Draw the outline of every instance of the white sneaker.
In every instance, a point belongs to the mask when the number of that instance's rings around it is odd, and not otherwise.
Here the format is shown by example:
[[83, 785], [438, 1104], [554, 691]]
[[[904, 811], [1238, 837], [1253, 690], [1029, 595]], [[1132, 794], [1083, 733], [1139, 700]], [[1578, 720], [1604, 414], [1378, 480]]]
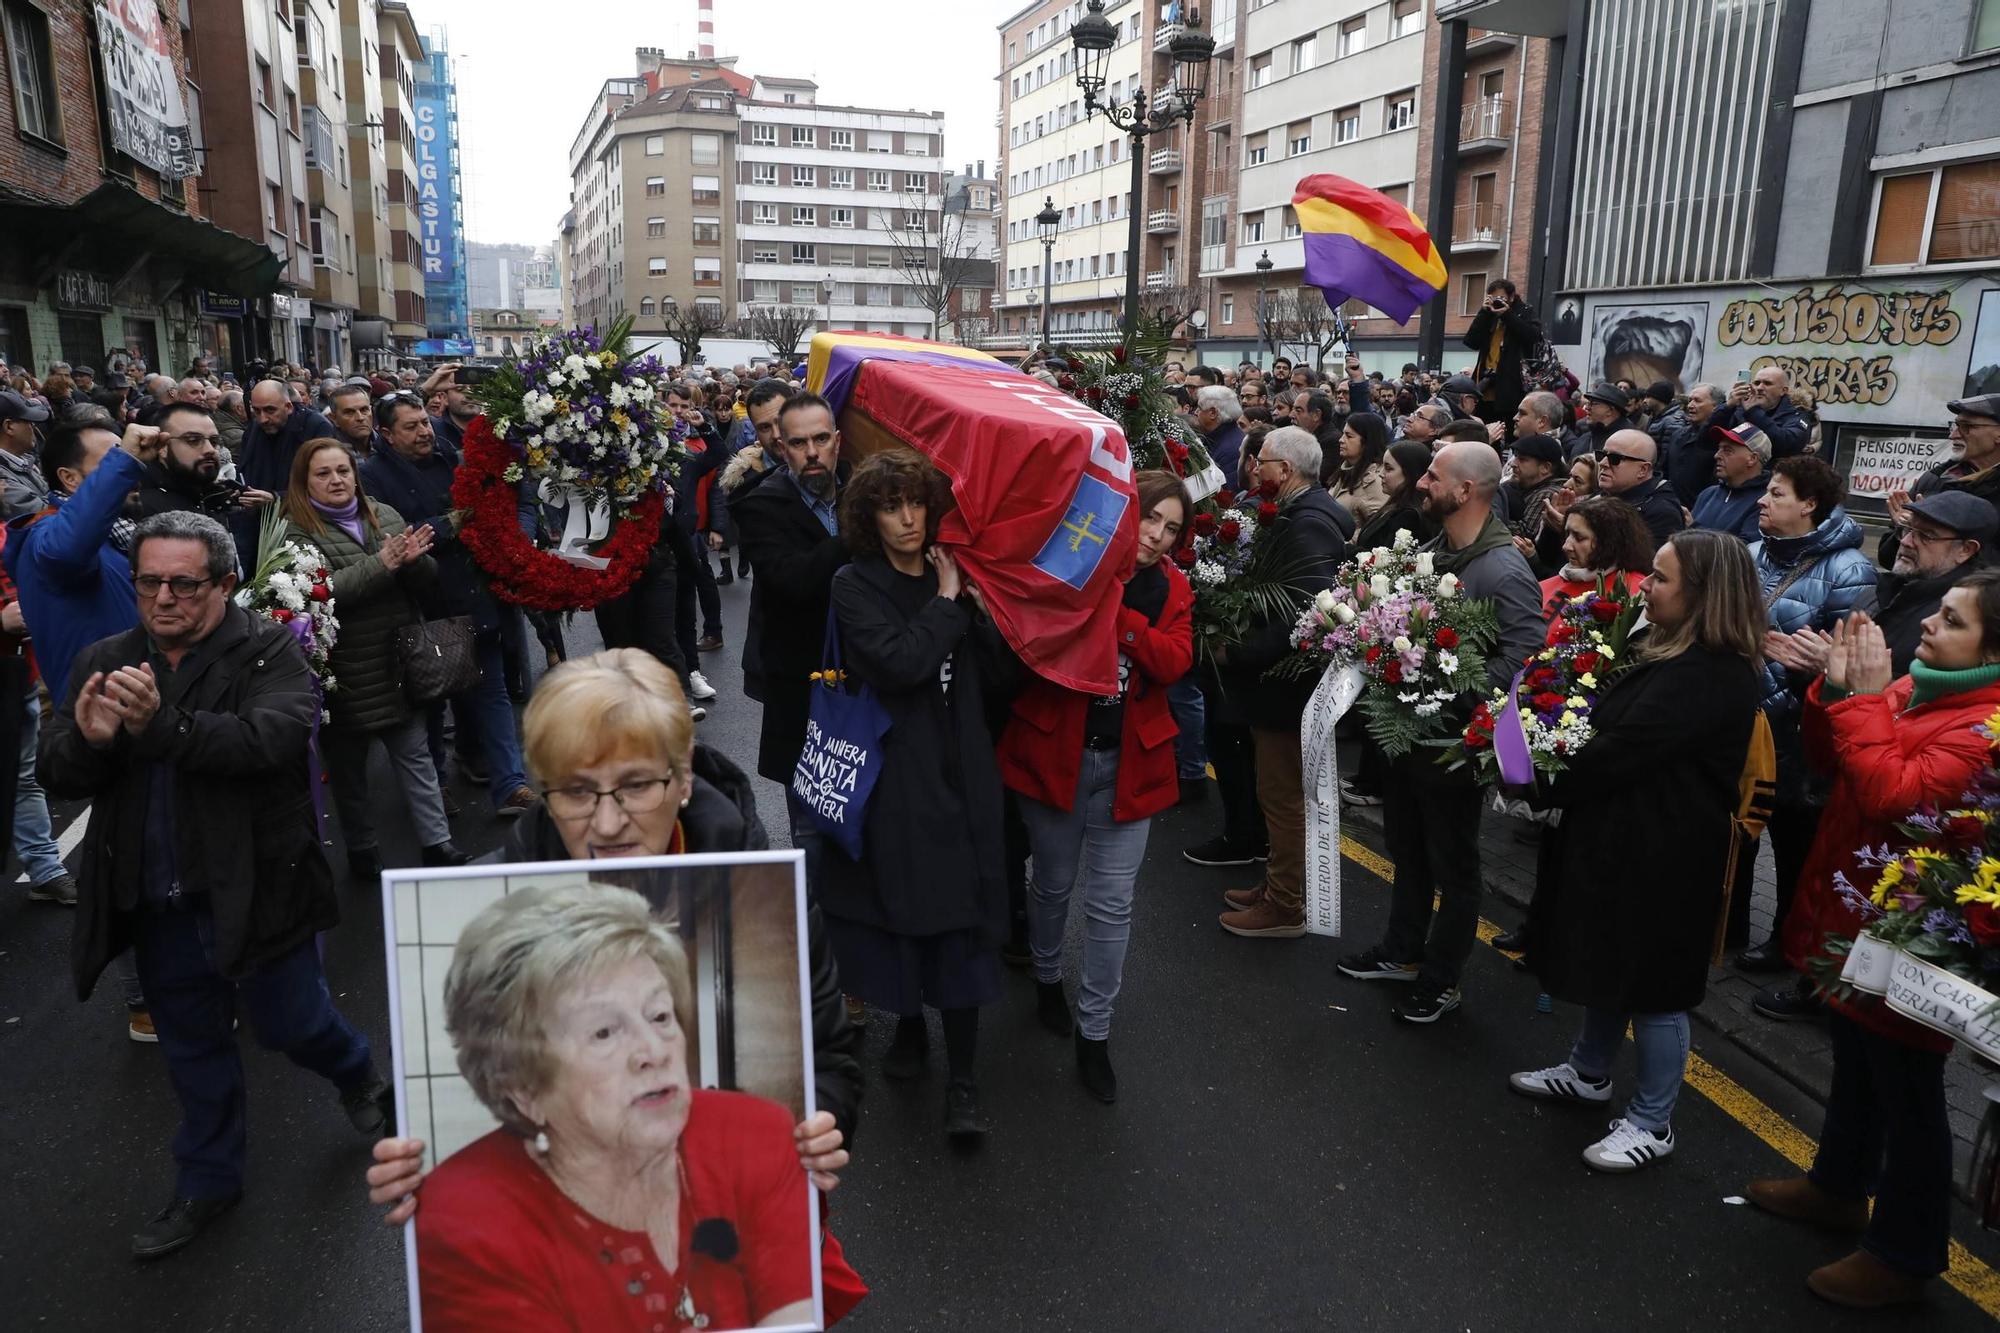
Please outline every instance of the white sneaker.
[[1671, 1128], [1657, 1132], [1640, 1128], [1621, 1118], [1610, 1122], [1610, 1132], [1606, 1137], [1585, 1149], [1582, 1155], [1586, 1165], [1601, 1172], [1626, 1173], [1637, 1171], [1655, 1160], [1669, 1155], [1674, 1151], [1675, 1141]]
[[690, 705], [689, 709], [689, 713], [692, 720], [698, 722], [705, 720], [707, 713], [706, 709], [698, 705]]
[[702, 701], [711, 700], [717, 697], [717, 692], [707, 681], [701, 671], [690, 671], [688, 693], [692, 699]]
[[1608, 1078], [1594, 1082], [1584, 1077], [1566, 1062], [1550, 1068], [1511, 1074], [1508, 1081], [1514, 1091], [1531, 1097], [1599, 1103], [1609, 1102], [1613, 1085]]

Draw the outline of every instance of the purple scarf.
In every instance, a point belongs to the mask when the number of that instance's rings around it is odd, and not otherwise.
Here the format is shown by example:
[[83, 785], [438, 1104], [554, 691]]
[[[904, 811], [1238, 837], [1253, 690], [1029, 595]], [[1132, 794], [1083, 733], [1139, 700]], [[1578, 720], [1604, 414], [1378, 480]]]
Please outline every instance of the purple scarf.
[[365, 547], [364, 527], [359, 514], [359, 498], [357, 493], [343, 508], [335, 508], [324, 505], [315, 500], [309, 501], [319, 514], [332, 521], [353, 538], [357, 545]]

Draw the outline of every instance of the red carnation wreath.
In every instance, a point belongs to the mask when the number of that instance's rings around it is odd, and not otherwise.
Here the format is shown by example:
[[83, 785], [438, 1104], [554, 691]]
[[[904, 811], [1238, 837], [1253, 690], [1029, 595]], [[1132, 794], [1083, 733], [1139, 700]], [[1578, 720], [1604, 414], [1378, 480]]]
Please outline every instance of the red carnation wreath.
[[494, 593], [509, 602], [540, 611], [589, 610], [629, 590], [643, 572], [661, 530], [665, 501], [658, 491], [647, 494], [615, 528], [594, 554], [610, 563], [601, 570], [585, 568], [537, 547], [521, 530], [518, 518], [518, 485], [503, 475], [517, 460], [511, 447], [496, 437], [483, 414], [468, 426], [463, 440], [462, 461], [453, 479], [453, 504], [470, 512], [458, 536], [480, 567], [492, 576]]

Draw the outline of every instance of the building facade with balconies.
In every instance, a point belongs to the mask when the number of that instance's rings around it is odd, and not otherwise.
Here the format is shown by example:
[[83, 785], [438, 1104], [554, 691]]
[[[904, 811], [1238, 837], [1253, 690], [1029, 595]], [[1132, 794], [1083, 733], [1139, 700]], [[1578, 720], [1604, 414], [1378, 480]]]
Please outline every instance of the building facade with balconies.
[[407, 355], [427, 336], [427, 304], [422, 259], [415, 110], [416, 71], [423, 60], [422, 39], [409, 7], [400, 0], [381, 0], [378, 8], [377, 76], [380, 93], [387, 214], [391, 339], [397, 353]]
[[699, 304], [723, 308], [735, 228], [732, 215], [736, 189], [726, 167], [736, 152], [738, 94], [727, 82], [711, 80], [665, 88], [622, 109], [614, 122], [618, 193], [624, 204], [613, 224], [614, 247], [622, 256], [626, 313], [633, 315], [636, 334], [664, 336], [667, 319], [677, 306]]
[[352, 367], [351, 326], [361, 296], [349, 125], [363, 117], [350, 115], [340, 8], [333, 0], [292, 0], [306, 184], [311, 265], [310, 317], [301, 333], [302, 346], [310, 346], [307, 361], [321, 368]]

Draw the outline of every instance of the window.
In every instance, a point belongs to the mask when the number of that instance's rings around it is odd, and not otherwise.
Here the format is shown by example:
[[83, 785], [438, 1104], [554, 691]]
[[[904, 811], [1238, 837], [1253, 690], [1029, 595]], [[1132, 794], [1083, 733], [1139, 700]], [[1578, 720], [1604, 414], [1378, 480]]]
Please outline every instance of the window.
[[711, 257], [698, 257], [693, 260], [693, 282], [696, 287], [706, 287], [719, 286], [721, 282], [721, 262], [719, 258]]
[[888, 284], [869, 284], [866, 289], [867, 298], [865, 303], [872, 306], [890, 307], [893, 303], [891, 288]]
[[1235, 323], [1235, 310], [1234, 295], [1226, 294], [1221, 297], [1219, 322], [1224, 325], [1229, 325]]
[[790, 301], [797, 305], [813, 305], [818, 303], [820, 298], [820, 288], [816, 282], [795, 282], [790, 284]]
[[773, 186], [777, 185], [778, 169], [775, 164], [763, 163], [752, 164], [751, 173], [751, 184], [762, 186]]
[[16, 0], [5, 3], [5, 37], [14, 96], [18, 131], [58, 145], [63, 141], [51, 34], [48, 19], [41, 9]]
[[965, 288], [960, 290], [960, 309], [961, 313], [971, 314], [976, 313], [981, 309], [980, 290], [976, 288]]
[[855, 247], [848, 245], [829, 247], [827, 262], [834, 267], [852, 267], [855, 262]]
[[794, 206], [791, 213], [791, 224], [795, 226], [817, 226], [817, 209], [813, 206]]
[[647, 222], [647, 237], [652, 238], [665, 237], [665, 219], [661, 217], [648, 217]]
[[793, 165], [791, 175], [791, 185], [796, 188], [811, 188], [817, 186], [817, 169], [811, 166]]
[[1423, 27], [1423, 9], [1422, 0], [1393, 0], [1390, 36], [1391, 40], [1420, 33]]
[[866, 267], [873, 268], [888, 268], [893, 267], [893, 252], [879, 249], [870, 249], [867, 254]]
[[1476, 315], [1481, 307], [1487, 285], [1487, 273], [1483, 272], [1464, 273], [1460, 278], [1458, 314], [1467, 316]]
[[781, 287], [777, 281], [756, 281], [751, 284], [752, 300], [757, 303], [771, 305], [779, 303]]
[[657, 309], [657, 303], [653, 297], [648, 296], [641, 298], [640, 307], [640, 313], [642, 317], [655, 317]]
[[692, 238], [694, 243], [700, 245], [718, 245], [721, 241], [721, 220], [716, 217], [697, 217], [692, 220]]
[[816, 246], [810, 243], [794, 243], [791, 247], [791, 262], [795, 264], [812, 264], [817, 262]]
[[1298, 239], [1302, 233], [1295, 209], [1288, 205], [1284, 207], [1282, 240]]
[[779, 250], [773, 246], [753, 247], [751, 254], [751, 262], [761, 264], [775, 264], [779, 262]]
[[1416, 90], [1408, 90], [1404, 92], [1392, 94], [1385, 101], [1384, 133], [1393, 132], [1414, 127], [1416, 111]]
[[[930, 136], [926, 134], [904, 134], [904, 155], [923, 156], [928, 155], [930, 147]], [[1076, 105], [1072, 104], [1072, 113]]]
[[924, 173], [905, 173], [905, 190], [909, 192], [924, 193], [928, 191], [928, 175]]
[[852, 151], [854, 147], [854, 132], [849, 129], [831, 129], [829, 133], [829, 148], [836, 150]]
[[667, 261], [665, 257], [653, 256], [648, 259], [648, 275], [652, 277], [664, 278], [667, 274]]
[[829, 172], [828, 188], [844, 190], [853, 190], [855, 186], [855, 174], [853, 169], [837, 168], [831, 168]]
[[853, 208], [836, 207], [829, 210], [829, 226], [836, 228], [852, 229], [855, 224], [855, 217]]
[[1359, 106], [1349, 106], [1335, 111], [1335, 143], [1351, 143], [1360, 137], [1361, 118]]
[[1270, 53], [1251, 58], [1247, 88], [1256, 89], [1266, 86], [1270, 81], [1271, 76], [1272, 58]]
[[720, 136], [713, 134], [697, 134], [690, 135], [690, 156], [691, 164], [697, 166], [715, 166], [719, 164], [720, 154]]
[[1224, 199], [1205, 200], [1202, 205], [1200, 267], [1203, 272], [1215, 272], [1225, 267], [1227, 252], [1228, 201]]
[[1316, 33], [1294, 41], [1291, 45], [1291, 54], [1290, 73], [1297, 74], [1310, 70], [1315, 63], [1316, 51]]
[[1949, 164], [1912, 173], [1882, 177], [1879, 183], [1869, 265], [1879, 267], [1976, 262], [2000, 258], [2000, 158]]
[[691, 198], [693, 203], [720, 203], [721, 197], [719, 176], [691, 176]]
[[891, 173], [887, 171], [872, 171], [868, 171], [867, 184], [868, 190], [876, 192], [890, 192], [892, 188]]
[[665, 193], [665, 177], [647, 177], [645, 185], [645, 192], [647, 197], [662, 197]]
[[644, 144], [644, 152], [646, 156], [660, 156], [664, 154], [664, 135], [650, 135], [645, 137]]
[[1293, 123], [1287, 130], [1288, 156], [1298, 156], [1311, 152], [1311, 126], [1309, 121]]
[[2000, 47], [2000, 0], [1980, 0], [1974, 7], [1973, 23], [1965, 54], [1990, 51]]
[[751, 132], [750, 143], [754, 146], [777, 146], [777, 133], [775, 125], [760, 123], [753, 123], [750, 128]]
[[1341, 24], [1338, 31], [1337, 44], [1337, 58], [1344, 58], [1361, 52], [1366, 46], [1366, 17], [1357, 17]]
[[890, 153], [893, 149], [893, 137], [890, 133], [869, 131], [867, 135], [866, 143], [867, 151], [873, 153]]
[[774, 226], [778, 224], [778, 209], [775, 203], [759, 203], [753, 205], [751, 221], [753, 225]]
[[1261, 243], [1264, 239], [1264, 229], [1265, 221], [1262, 213], [1243, 215], [1241, 232], [1241, 244], [1246, 246]]
[[790, 143], [792, 147], [817, 147], [816, 128], [809, 126], [792, 126], [790, 136]]
[[1260, 165], [1266, 161], [1268, 149], [1268, 132], [1248, 137], [1244, 145], [1244, 166]]

